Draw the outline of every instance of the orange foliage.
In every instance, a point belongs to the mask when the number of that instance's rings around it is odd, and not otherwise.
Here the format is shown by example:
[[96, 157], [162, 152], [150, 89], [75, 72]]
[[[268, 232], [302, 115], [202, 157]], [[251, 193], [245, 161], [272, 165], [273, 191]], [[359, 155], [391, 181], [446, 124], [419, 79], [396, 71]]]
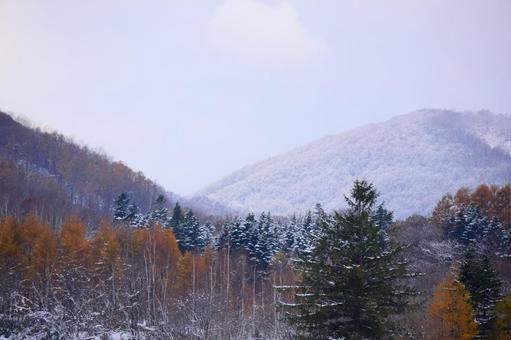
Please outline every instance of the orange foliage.
[[19, 244], [16, 238], [15, 232], [18, 227], [16, 221], [14, 217], [4, 217], [0, 222], [0, 265], [5, 264], [9, 262], [14, 262], [18, 254], [19, 250]]
[[477, 334], [478, 324], [474, 321], [474, 317], [470, 301], [470, 296], [464, 285], [455, 278], [451, 273], [443, 280], [439, 283], [434, 292], [433, 299], [428, 309], [430, 318], [430, 322], [428, 338], [433, 339], [471, 339]]
[[89, 241], [86, 237], [86, 227], [75, 215], [67, 218], [61, 227], [59, 237], [59, 243], [63, 257], [67, 258], [68, 261], [80, 263], [84, 261], [87, 257], [90, 247]]
[[[462, 204], [466, 205], [471, 204], [476, 204], [480, 207], [483, 214], [489, 219], [492, 219], [495, 215], [502, 222], [504, 226], [511, 227], [511, 185], [509, 184], [500, 187], [495, 185], [489, 186], [485, 184], [481, 184], [472, 192], [466, 188], [462, 188], [457, 191], [454, 197], [454, 203], [458, 206]], [[444, 198], [437, 205], [434, 211], [442, 212]]]
[[49, 279], [51, 269], [55, 263], [56, 251], [56, 245], [55, 234], [48, 224], [43, 223], [32, 216], [28, 216], [22, 223], [20, 227], [20, 235], [23, 255], [21, 259], [24, 266], [26, 275], [30, 278], [34, 278], [37, 276]]
[[176, 284], [175, 294], [178, 296], [184, 296], [194, 291], [195, 281], [194, 272], [195, 260], [194, 255], [190, 252], [185, 252], [181, 258], [178, 264], [176, 276], [177, 277]]

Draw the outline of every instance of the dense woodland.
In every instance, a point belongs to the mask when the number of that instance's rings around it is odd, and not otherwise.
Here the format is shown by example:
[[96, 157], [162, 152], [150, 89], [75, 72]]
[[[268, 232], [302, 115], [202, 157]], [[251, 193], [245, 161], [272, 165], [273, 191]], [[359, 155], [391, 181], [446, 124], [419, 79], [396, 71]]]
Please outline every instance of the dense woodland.
[[[375, 206], [376, 192], [367, 204], [352, 193], [350, 200], [352, 207], [332, 214], [326, 212], [318, 205], [314, 211], [304, 215], [273, 219], [270, 213], [232, 218], [213, 224], [199, 220], [191, 210], [182, 209], [177, 203], [170, 212], [164, 206], [163, 197], [158, 197], [153, 209], [142, 214], [136, 203], [125, 193], [113, 201], [111, 218], [104, 218], [97, 228], [88, 228], [77, 216], [70, 216], [57, 228], [31, 214], [20, 218], [5, 215], [0, 222], [1, 309], [0, 314], [0, 331], [3, 336], [18, 334], [40, 338], [61, 338], [95, 336], [115, 333], [148, 338], [279, 338], [344, 336], [354, 334], [368, 338], [429, 338], [433, 339], [470, 338], [478, 334], [491, 339], [506, 339], [511, 333], [511, 300], [507, 296], [510, 279], [509, 212], [511, 201], [511, 187], [480, 186], [474, 191], [463, 189], [440, 200], [431, 218], [413, 216], [404, 221], [392, 222], [392, 214], [381, 205]], [[325, 329], [324, 320], [353, 320], [351, 312], [337, 306], [348, 301], [351, 307], [358, 302], [365, 315], [355, 325], [349, 322]], [[387, 268], [399, 268], [395, 277], [389, 278]], [[356, 267], [365, 269], [366, 276], [354, 273]], [[301, 320], [302, 315], [315, 315], [312, 320]], [[369, 314], [367, 306], [379, 306]], [[368, 300], [358, 301], [356, 296], [364, 296]], [[390, 299], [395, 302], [383, 309]], [[371, 261], [354, 263], [364, 258]], [[308, 307], [314, 305], [314, 314]]]
[[511, 339], [511, 186], [480, 185], [476, 188], [463, 188], [439, 198], [431, 216], [411, 216], [398, 222], [379, 200], [377, 189], [365, 181], [356, 181], [350, 193], [346, 193], [346, 208], [326, 212], [319, 204], [304, 215], [275, 216], [270, 212], [240, 216], [210, 217], [171, 201], [159, 186], [123, 165], [73, 143], [61, 136], [27, 128], [0, 112], [0, 327], [0, 337], [44, 339], [90, 338], [205, 339], [287, 338], [410, 339]]

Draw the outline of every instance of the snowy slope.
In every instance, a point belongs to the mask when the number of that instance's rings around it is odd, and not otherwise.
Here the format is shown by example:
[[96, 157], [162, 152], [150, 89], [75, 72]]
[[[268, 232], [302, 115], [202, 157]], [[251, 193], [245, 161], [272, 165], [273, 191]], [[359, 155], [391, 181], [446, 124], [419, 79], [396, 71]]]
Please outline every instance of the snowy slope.
[[338, 135], [328, 136], [284, 154], [262, 161], [239, 170], [202, 190], [196, 196], [204, 196], [236, 210], [271, 211], [275, 214], [286, 214], [305, 211], [320, 202], [328, 209], [343, 208], [343, 194], [348, 192], [355, 178], [364, 178], [375, 183], [388, 207], [394, 210], [399, 218], [415, 213], [428, 214], [436, 202], [444, 193], [453, 191], [462, 186], [473, 187], [480, 183], [503, 184], [511, 181], [511, 116], [493, 114], [487, 111], [473, 112], [456, 112], [440, 110], [423, 110], [396, 117], [386, 122], [364, 126]]

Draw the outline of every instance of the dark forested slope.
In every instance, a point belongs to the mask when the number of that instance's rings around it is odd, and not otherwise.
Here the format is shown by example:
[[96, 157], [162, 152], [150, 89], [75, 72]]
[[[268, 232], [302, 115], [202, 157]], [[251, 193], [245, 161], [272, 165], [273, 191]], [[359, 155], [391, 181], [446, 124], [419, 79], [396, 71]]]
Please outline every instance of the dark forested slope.
[[[136, 202], [142, 211], [148, 210], [158, 195], [165, 192], [163, 188], [147, 178], [140, 172], [135, 172], [121, 162], [110, 160], [104, 155], [77, 144], [60, 134], [45, 132], [25, 126], [14, 119], [6, 113], [0, 112], [0, 214], [20, 216], [32, 213], [54, 224], [59, 224], [63, 217], [71, 212], [77, 214], [85, 221], [95, 222], [103, 216], [109, 214], [113, 200], [122, 192], [127, 192], [132, 200]], [[166, 204], [172, 203], [168, 199]]]

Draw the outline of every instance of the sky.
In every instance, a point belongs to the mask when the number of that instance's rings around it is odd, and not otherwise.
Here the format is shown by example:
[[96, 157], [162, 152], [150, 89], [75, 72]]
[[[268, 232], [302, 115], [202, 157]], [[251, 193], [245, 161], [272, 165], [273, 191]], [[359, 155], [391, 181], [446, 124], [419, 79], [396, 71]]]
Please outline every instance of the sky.
[[38, 126], [58, 131], [144, 173], [169, 190], [185, 195], [192, 194], [240, 167], [284, 152], [321, 137], [423, 108], [466, 110], [487, 109], [497, 113], [511, 113], [511, 0], [441, 0], [435, 1], [413, 0], [377, 1], [311, 0], [202, 0], [181, 1], [161, 0], [0, 0], [0, 109], [28, 119]]

